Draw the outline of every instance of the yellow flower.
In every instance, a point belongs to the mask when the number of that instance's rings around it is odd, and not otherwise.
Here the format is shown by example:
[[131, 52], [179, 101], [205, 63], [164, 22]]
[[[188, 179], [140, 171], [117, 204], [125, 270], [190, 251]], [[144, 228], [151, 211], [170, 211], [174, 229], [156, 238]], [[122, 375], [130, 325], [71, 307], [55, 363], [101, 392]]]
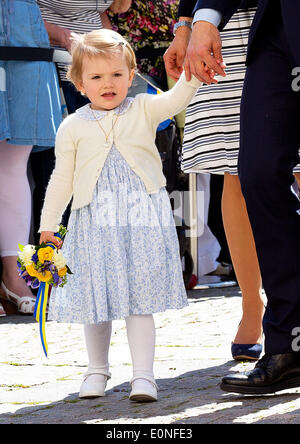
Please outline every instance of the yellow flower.
[[66, 266], [64, 267], [59, 270], [58, 269], [58, 273], [59, 277], [62, 277], [66, 275], [67, 271], [67, 267]]
[[26, 270], [30, 276], [36, 276], [38, 272], [37, 271], [34, 267], [33, 264], [28, 265], [26, 266]]
[[48, 282], [52, 277], [52, 276], [51, 272], [46, 270], [47, 271], [41, 272], [37, 272], [36, 275], [37, 279], [42, 282]]
[[53, 254], [53, 249], [50, 247], [46, 247], [44, 248], [40, 248], [38, 251], [38, 258], [41, 263], [43, 263], [46, 261], [51, 261]]

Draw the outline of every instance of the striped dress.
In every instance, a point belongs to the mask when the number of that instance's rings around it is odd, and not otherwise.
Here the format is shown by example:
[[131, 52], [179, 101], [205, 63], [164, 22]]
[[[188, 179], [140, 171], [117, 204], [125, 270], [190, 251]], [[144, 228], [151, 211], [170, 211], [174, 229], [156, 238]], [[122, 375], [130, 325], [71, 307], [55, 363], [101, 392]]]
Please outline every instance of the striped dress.
[[[113, 0], [36, 0], [40, 8], [43, 20], [70, 30], [77, 33], [86, 33], [103, 27], [100, 15], [100, 13], [105, 11], [112, 4]], [[66, 80], [67, 65], [59, 63], [58, 67], [61, 80]]]
[[[203, 85], [199, 90], [187, 109], [184, 135], [182, 159], [182, 170], [187, 173], [209, 173], [220, 174], [229, 173], [234, 175], [238, 174], [237, 168], [239, 148], [240, 122], [240, 104], [246, 68], [245, 64], [249, 30], [257, 8], [250, 8], [246, 10], [238, 10], [234, 15], [221, 33], [223, 48], [223, 57], [227, 66], [226, 71], [227, 77], [219, 77], [219, 84]], [[293, 171], [300, 172], [300, 164]]]

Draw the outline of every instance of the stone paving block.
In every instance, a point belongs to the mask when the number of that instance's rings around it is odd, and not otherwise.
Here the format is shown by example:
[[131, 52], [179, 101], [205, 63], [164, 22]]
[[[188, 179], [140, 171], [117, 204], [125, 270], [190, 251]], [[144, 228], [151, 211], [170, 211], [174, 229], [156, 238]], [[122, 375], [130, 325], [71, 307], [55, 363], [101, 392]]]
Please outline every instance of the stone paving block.
[[133, 403], [128, 400], [132, 368], [126, 334], [125, 321], [121, 320], [113, 322], [110, 356], [112, 378], [108, 383], [106, 397], [89, 400], [79, 399], [78, 393], [82, 377], [86, 370], [87, 360], [82, 325], [47, 322], [46, 329], [49, 348], [49, 358], [44, 357], [40, 342], [38, 325], [32, 317], [13, 315], [0, 319], [0, 424], [162, 424], [283, 423], [300, 423], [300, 388], [269, 396], [258, 397], [229, 394], [220, 390], [219, 385], [222, 376], [232, 371], [244, 371], [253, 367], [252, 363], [237, 363], [231, 359], [230, 346], [241, 317], [241, 296], [238, 286], [223, 289], [189, 290], [189, 306], [180, 311], [171, 311], [155, 314], [157, 339], [156, 344], [155, 373], [159, 387], [159, 402], [145, 404]]

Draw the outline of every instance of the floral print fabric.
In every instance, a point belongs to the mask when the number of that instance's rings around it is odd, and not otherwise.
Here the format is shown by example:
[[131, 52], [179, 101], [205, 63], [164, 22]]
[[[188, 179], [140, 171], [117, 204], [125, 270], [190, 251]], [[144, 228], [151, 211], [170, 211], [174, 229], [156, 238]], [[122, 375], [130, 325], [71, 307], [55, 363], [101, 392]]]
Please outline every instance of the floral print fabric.
[[[132, 5], [127, 13], [116, 15], [109, 13], [109, 16], [113, 25], [114, 29], [124, 36], [133, 47], [136, 53], [143, 48], [162, 49], [162, 54], [168, 47], [173, 39], [173, 27], [177, 20], [177, 12], [179, 0], [163, 0], [149, 1], [133, 0]], [[138, 68], [141, 72], [149, 75], [162, 81], [164, 77], [164, 64], [162, 56], [150, 58], [138, 58]]]

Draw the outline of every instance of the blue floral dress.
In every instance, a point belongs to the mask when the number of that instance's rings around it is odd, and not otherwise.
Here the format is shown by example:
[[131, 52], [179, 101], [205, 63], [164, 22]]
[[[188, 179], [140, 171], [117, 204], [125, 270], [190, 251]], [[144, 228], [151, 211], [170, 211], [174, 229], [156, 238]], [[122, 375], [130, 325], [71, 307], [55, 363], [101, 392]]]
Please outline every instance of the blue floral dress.
[[[62, 322], [93, 324], [116, 319], [121, 319], [131, 315], [151, 314], [169, 309], [179, 309], [188, 305], [183, 279], [178, 240], [172, 211], [168, 194], [164, 186], [158, 192], [149, 195], [141, 178], [132, 170], [115, 145], [113, 145], [106, 160], [94, 190], [92, 202], [85, 207], [72, 211], [62, 251], [72, 272], [65, 287], [55, 289], [51, 295], [48, 318]], [[76, 111], [81, 118], [91, 120], [104, 118], [105, 111], [91, 112], [88, 104]], [[126, 112], [134, 99], [128, 97], [117, 110], [118, 114]]]

